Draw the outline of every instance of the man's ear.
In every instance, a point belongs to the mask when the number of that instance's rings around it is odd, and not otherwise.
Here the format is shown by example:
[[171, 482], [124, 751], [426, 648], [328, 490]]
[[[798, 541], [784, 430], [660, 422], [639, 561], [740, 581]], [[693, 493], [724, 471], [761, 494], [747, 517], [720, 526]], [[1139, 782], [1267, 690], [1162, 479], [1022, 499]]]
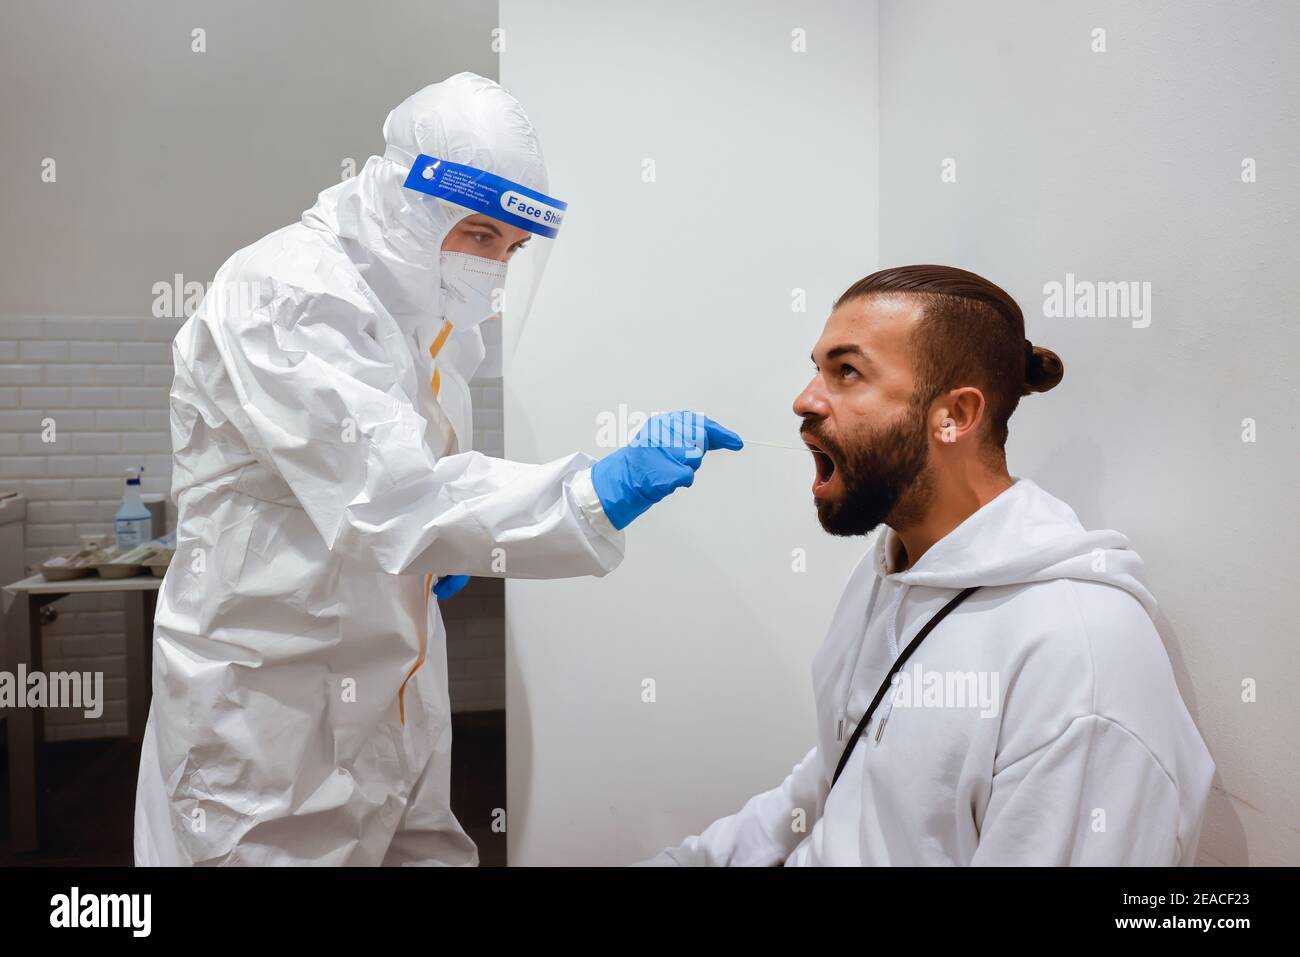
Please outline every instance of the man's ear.
[[975, 387], [963, 387], [953, 390], [936, 400], [932, 407], [928, 423], [930, 434], [942, 445], [955, 445], [967, 436], [973, 436], [983, 417], [986, 405], [982, 392]]

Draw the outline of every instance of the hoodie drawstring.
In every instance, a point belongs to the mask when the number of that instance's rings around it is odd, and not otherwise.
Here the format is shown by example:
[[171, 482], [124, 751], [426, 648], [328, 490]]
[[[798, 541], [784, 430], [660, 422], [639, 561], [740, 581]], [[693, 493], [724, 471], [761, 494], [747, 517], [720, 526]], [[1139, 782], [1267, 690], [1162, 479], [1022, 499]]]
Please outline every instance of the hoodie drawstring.
[[[900, 653], [897, 635], [897, 619], [904, 599], [910, 587], [907, 583], [901, 583], [897, 589], [894, 599], [886, 615], [886, 630], [891, 664], [896, 661]], [[878, 724], [883, 724], [890, 716], [894, 699], [894, 692], [886, 695], [883, 703], [883, 712], [880, 716]]]

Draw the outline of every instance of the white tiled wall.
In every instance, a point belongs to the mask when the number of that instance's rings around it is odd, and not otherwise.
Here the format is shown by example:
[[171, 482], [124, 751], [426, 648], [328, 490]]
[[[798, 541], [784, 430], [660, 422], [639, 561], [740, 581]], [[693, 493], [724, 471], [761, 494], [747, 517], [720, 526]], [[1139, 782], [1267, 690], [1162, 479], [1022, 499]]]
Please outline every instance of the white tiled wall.
[[[29, 566], [64, 548], [75, 546], [84, 533], [111, 533], [113, 516], [120, 503], [126, 467], [144, 465], [143, 492], [170, 492], [169, 388], [172, 375], [170, 344], [181, 320], [68, 317], [0, 316], [0, 488], [18, 490], [28, 498], [25, 558]], [[44, 629], [44, 669], [104, 671], [107, 703], [102, 718], [88, 722], [77, 711], [51, 711], [45, 718], [50, 740], [125, 734], [122, 600], [115, 596], [82, 596], [57, 602], [58, 619]], [[445, 605], [453, 710], [504, 708], [504, 592], [500, 581], [476, 580]], [[503, 453], [501, 381], [488, 380], [473, 384], [476, 426], [475, 447], [492, 456]], [[169, 529], [175, 525], [174, 506], [169, 505]]]
[[[448, 635], [448, 658], [452, 711], [501, 710], [505, 708], [505, 595], [503, 579], [475, 578], [463, 590], [442, 606]], [[504, 453], [502, 380], [496, 379], [471, 383], [474, 412], [474, 447], [487, 455], [501, 457]]]

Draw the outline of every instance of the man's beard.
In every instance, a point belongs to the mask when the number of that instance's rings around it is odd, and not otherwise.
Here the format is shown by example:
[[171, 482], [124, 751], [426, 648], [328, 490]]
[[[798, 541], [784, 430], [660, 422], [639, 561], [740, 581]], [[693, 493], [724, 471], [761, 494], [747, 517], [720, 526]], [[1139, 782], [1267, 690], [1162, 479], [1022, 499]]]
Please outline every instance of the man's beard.
[[828, 533], [838, 536], [867, 535], [883, 522], [896, 530], [910, 528], [923, 517], [934, 494], [933, 476], [928, 467], [929, 449], [925, 426], [925, 410], [910, 407], [900, 420], [846, 446], [819, 431], [815, 424], [806, 424], [802, 430], [833, 457], [844, 494], [839, 501], [816, 500], [819, 522]]

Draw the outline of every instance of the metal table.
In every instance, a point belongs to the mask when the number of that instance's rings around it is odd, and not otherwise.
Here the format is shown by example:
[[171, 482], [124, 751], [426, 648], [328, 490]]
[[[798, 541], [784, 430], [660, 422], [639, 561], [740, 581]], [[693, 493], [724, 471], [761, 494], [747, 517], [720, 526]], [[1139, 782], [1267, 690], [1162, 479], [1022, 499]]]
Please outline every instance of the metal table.
[[[124, 595], [126, 646], [126, 673], [128, 736], [132, 742], [141, 743], [150, 704], [153, 625], [157, 594], [163, 580], [147, 574], [123, 579], [84, 578], [61, 582], [48, 582], [39, 574], [5, 586], [4, 590], [28, 602], [28, 626], [26, 634], [7, 634], [4, 652], [5, 668], [16, 675], [21, 664], [29, 673], [42, 670], [42, 654], [40, 608], [70, 595], [113, 592]], [[38, 810], [38, 749], [43, 736], [43, 715], [40, 710], [21, 706], [7, 711], [11, 831], [14, 850], [19, 853], [36, 851], [39, 833]]]

